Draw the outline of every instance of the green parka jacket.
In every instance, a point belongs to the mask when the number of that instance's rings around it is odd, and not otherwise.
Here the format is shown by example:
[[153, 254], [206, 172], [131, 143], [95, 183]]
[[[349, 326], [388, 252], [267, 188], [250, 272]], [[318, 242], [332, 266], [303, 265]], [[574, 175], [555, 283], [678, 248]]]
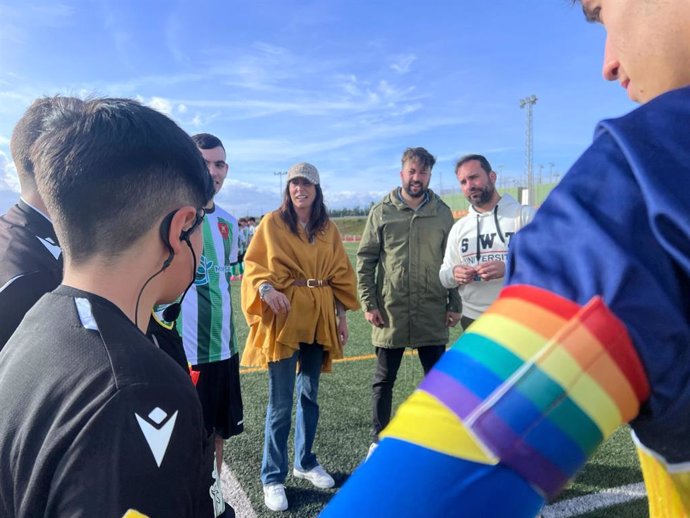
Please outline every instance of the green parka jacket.
[[439, 275], [449, 234], [454, 222], [451, 210], [436, 194], [429, 190], [429, 200], [415, 211], [400, 199], [396, 188], [371, 208], [357, 254], [358, 291], [364, 312], [379, 309], [385, 323], [382, 328], [372, 328], [372, 341], [375, 346], [387, 348], [413, 347], [447, 344], [449, 336], [446, 320], [446, 311], [460, 312], [460, 300], [456, 289], [448, 290], [441, 285]]

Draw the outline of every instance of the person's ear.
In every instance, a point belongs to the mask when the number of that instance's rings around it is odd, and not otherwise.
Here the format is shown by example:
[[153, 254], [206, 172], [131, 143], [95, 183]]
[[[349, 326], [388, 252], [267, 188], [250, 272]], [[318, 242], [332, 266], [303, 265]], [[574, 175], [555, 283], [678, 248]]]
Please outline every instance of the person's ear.
[[167, 268], [173, 261], [175, 254], [179, 253], [183, 242], [189, 240], [189, 231], [196, 220], [197, 210], [193, 207], [189, 206], [185, 206], [166, 216], [161, 223], [160, 230], [160, 236], [167, 251], [168, 255], [163, 264], [163, 269]]

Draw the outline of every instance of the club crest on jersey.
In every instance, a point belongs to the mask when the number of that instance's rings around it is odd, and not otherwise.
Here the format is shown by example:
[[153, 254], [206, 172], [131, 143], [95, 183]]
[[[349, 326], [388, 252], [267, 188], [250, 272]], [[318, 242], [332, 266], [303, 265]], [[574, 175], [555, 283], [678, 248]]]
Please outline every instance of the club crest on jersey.
[[200, 286], [209, 284], [209, 273], [213, 265], [213, 262], [209, 260], [203, 255], [201, 255], [194, 282], [195, 285]]
[[229, 235], [229, 228], [228, 224], [222, 221], [218, 221], [217, 225], [220, 232], [223, 238], [224, 239], [228, 239]]

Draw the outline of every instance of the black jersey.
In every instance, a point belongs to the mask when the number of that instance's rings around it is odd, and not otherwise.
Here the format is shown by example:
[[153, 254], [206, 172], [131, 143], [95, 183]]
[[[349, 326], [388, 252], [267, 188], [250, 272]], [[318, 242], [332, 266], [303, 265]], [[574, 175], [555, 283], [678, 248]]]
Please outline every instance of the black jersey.
[[54, 291], [44, 296], [28, 313], [0, 355], [0, 517], [121, 517], [131, 508], [151, 517], [214, 517], [213, 496], [223, 502], [213, 483], [214, 447], [204, 428], [200, 403], [190, 379], [172, 359], [149, 341], [116, 306], [101, 297], [61, 285]]
[[49, 220], [22, 200], [16, 205], [10, 208], [8, 212], [0, 217], [0, 348], [1, 350], [26, 313], [42, 295], [55, 289], [62, 279], [62, 256], [53, 227]]
[[157, 319], [156, 314], [152, 313], [146, 333], [147, 337], [153, 341], [158, 347], [172, 358], [186, 373], [190, 374], [189, 365], [186, 358], [182, 339], [176, 330], [174, 322], [168, 326]]

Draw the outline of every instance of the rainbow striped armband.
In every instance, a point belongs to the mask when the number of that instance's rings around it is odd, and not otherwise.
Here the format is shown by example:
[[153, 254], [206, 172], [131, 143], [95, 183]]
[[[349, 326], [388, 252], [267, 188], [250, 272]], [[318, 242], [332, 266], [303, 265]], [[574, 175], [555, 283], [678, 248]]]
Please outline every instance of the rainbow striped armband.
[[400, 408], [394, 419], [381, 435], [453, 457], [487, 465], [501, 465], [514, 471], [547, 499], [554, 497], [580, 469], [599, 444], [614, 432], [619, 425], [634, 418], [650, 392], [644, 370], [624, 326], [597, 296], [583, 307], [552, 293], [535, 287], [517, 285], [504, 288], [496, 302], [478, 319], [440, 360], [414, 393]]

